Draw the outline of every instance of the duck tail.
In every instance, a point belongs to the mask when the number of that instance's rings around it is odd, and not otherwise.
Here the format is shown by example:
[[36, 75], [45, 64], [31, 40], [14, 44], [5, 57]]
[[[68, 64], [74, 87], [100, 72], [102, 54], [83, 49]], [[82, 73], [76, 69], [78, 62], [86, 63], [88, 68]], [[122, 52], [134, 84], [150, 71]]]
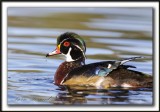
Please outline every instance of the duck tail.
[[120, 65], [122, 65], [127, 62], [130, 61], [140, 58], [145, 58], [141, 56], [137, 57], [126, 58], [120, 61]]

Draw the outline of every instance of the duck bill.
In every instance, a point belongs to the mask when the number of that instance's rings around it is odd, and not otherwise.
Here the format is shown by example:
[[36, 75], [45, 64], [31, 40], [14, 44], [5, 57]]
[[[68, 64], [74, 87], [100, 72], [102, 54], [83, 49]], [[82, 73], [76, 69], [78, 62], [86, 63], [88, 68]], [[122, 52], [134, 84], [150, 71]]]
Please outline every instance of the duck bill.
[[46, 57], [53, 56], [54, 55], [61, 54], [60, 49], [60, 45], [58, 45], [56, 49], [54, 51], [47, 54], [46, 53]]

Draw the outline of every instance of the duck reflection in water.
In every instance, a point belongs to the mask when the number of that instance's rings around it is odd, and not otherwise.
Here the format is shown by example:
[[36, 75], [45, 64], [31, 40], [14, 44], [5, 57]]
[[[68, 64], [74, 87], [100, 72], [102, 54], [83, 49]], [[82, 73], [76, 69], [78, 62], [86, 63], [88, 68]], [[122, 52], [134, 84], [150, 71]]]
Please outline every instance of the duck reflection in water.
[[[91, 87], [85, 88], [87, 87], [80, 87], [76, 86], [72, 87], [68, 86], [59, 86], [58, 90], [60, 91], [57, 95], [53, 102], [51, 103], [58, 105], [87, 105], [85, 104], [94, 105], [98, 105], [115, 104], [133, 104], [131, 100], [132, 100], [132, 96], [139, 95], [141, 91], [151, 92], [152, 90], [152, 88], [116, 88], [102, 89], [98, 89]], [[138, 99], [141, 101], [143, 100], [145, 103], [144, 99]], [[125, 103], [122, 103], [123, 102]]]

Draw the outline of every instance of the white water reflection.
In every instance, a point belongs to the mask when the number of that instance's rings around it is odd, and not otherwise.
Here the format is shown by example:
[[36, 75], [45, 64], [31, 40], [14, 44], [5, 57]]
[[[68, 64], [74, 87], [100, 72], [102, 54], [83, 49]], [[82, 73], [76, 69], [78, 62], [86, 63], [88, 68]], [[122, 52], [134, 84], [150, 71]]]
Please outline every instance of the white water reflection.
[[40, 37], [30, 37], [32, 38], [26, 37], [9, 37], [8, 40], [8, 42], [13, 43], [19, 43], [34, 44], [52, 44], [53, 45], [57, 43], [57, 39], [55, 38]]
[[99, 28], [97, 29], [110, 30], [118, 30], [123, 31], [123, 30], [127, 31], [131, 31], [146, 32], [152, 32], [152, 25], [151, 25], [143, 24], [145, 25], [137, 23], [136, 24], [126, 23], [122, 23], [116, 22], [118, 23], [112, 22], [104, 22], [106, 23], [102, 22], [91, 22], [93, 23], [89, 22], [85, 22], [84, 24], [91, 28], [97, 28], [95, 29]]
[[129, 47], [131, 46], [126, 47], [122, 46], [110, 46], [111, 49], [123, 51], [131, 52], [136, 54], [137, 53], [141, 53], [145, 54], [152, 55], [152, 48], [146, 48], [144, 47], [140, 49], [140, 47], [133, 46]]
[[124, 39], [122, 38], [118, 39], [104, 38], [92, 38], [92, 41], [95, 42], [101, 43], [112, 44], [118, 45], [129, 46], [138, 46], [139, 48], [143, 47], [150, 48], [151, 50], [152, 46], [152, 42], [149, 40], [143, 40], [129, 39]]
[[103, 54], [113, 54], [114, 52], [112, 50], [99, 48], [100, 49], [96, 48], [87, 48], [86, 53], [86, 55], [91, 55], [100, 54], [98, 55]]

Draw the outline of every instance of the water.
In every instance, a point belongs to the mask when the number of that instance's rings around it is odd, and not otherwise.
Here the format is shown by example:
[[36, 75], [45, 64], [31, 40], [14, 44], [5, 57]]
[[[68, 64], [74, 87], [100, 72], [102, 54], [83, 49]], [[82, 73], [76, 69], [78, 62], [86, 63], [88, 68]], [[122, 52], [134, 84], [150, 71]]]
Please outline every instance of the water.
[[135, 56], [144, 56], [144, 60], [139, 60], [127, 63], [137, 67], [136, 70], [152, 75], [152, 8], [73, 8], [8, 8], [8, 105], [30, 105], [34, 104], [53, 105], [103, 105], [121, 105], [125, 104], [132, 105], [137, 105], [141, 104], [146, 105], [151, 105], [153, 102], [153, 92], [152, 88], [110, 88], [105, 90], [101, 89], [97, 90], [92, 88], [80, 88], [77, 90], [66, 87], [59, 87], [53, 84], [53, 77], [55, 72], [58, 67], [64, 60], [64, 56], [57, 56], [49, 58], [44, 57], [47, 53], [55, 49], [56, 45], [56, 37], [67, 31], [71, 31], [80, 34], [87, 44], [87, 53], [86, 51], [87, 58], [86, 63], [108, 60], [115, 60]]

